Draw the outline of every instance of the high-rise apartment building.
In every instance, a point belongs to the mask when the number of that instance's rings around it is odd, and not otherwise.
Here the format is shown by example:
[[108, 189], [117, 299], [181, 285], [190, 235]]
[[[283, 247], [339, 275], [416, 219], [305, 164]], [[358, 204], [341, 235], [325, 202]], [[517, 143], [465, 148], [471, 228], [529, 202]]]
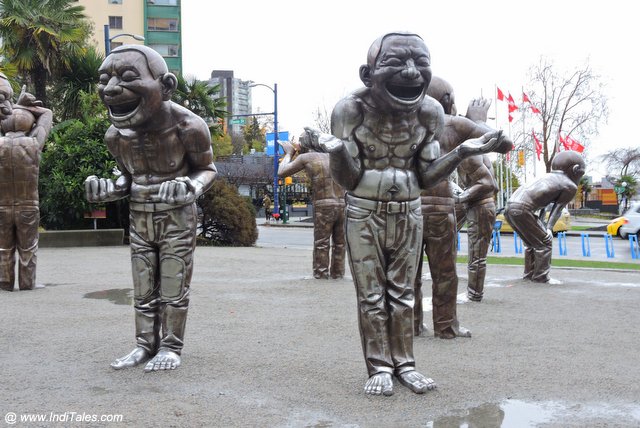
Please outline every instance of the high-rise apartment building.
[[226, 119], [227, 129], [229, 133], [239, 133], [242, 127], [248, 121], [248, 117], [238, 117], [235, 115], [247, 115], [252, 113], [252, 102], [250, 85], [252, 81], [244, 81], [234, 77], [234, 72], [231, 70], [212, 70], [209, 85], [220, 85], [219, 97], [224, 97], [226, 102], [226, 108], [228, 115]]
[[[77, 0], [85, 9], [85, 13], [95, 26], [92, 38], [99, 51], [104, 52], [107, 38], [111, 39], [110, 45], [112, 49], [122, 44], [144, 44], [158, 51], [164, 58], [170, 70], [175, 73], [182, 73], [181, 0]], [[137, 40], [130, 35], [144, 36], [144, 42]], [[108, 36], [105, 36], [105, 25], [108, 25]]]

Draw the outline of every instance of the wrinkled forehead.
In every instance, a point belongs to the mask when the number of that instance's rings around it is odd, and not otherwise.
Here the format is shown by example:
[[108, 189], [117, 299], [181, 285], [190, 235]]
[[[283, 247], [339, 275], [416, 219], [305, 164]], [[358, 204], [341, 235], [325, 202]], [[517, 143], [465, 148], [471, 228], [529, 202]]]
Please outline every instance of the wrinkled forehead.
[[131, 50], [132, 51], [115, 52], [108, 55], [103, 62], [99, 69], [99, 73], [117, 71], [127, 69], [132, 70], [136, 70], [138, 73], [143, 74], [147, 73], [153, 75], [152, 71], [151, 71], [146, 58], [142, 53]]
[[389, 34], [379, 39], [371, 46], [368, 57], [369, 64], [374, 65], [380, 58], [399, 57], [413, 58], [427, 56], [430, 60], [430, 54], [428, 49], [422, 38], [414, 34]]

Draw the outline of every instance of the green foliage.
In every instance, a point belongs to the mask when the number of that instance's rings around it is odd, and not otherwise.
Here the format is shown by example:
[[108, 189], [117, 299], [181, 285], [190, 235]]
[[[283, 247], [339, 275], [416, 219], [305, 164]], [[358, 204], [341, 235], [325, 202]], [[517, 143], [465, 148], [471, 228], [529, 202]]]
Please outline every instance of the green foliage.
[[70, 56], [69, 60], [70, 68], [62, 72], [59, 77], [55, 79], [52, 92], [52, 109], [56, 118], [61, 121], [81, 117], [84, 110], [81, 99], [83, 94], [90, 93], [95, 93], [97, 89], [97, 71], [104, 59], [103, 55], [97, 52], [94, 47], [89, 47], [85, 52]]
[[84, 213], [91, 209], [85, 198], [84, 181], [90, 175], [105, 177], [111, 176], [113, 169], [116, 165], [103, 140], [109, 124], [103, 109], [97, 110], [101, 105], [95, 94], [83, 94], [81, 98], [81, 105], [85, 108], [83, 120], [74, 119], [63, 122], [54, 127], [48, 140], [43, 153], [40, 168], [40, 181], [39, 185], [40, 199], [41, 221], [46, 230], [89, 228], [91, 221], [83, 218]]
[[56, 73], [69, 67], [68, 59], [70, 55], [78, 53], [84, 50], [90, 27], [83, 12], [84, 7], [71, 0], [0, 0], [0, 36], [2, 40], [1, 54], [16, 67], [23, 78], [28, 78], [35, 87], [35, 97], [46, 103], [46, 90], [48, 79]]
[[249, 123], [243, 127], [243, 135], [245, 143], [243, 149], [243, 154], [248, 154], [253, 149], [258, 152], [262, 152], [265, 151], [266, 137], [265, 130], [261, 128], [256, 117], [252, 117]]
[[213, 98], [219, 93], [220, 85], [209, 86], [206, 81], [200, 81], [194, 78], [190, 80], [185, 79], [182, 75], [179, 75], [177, 88], [173, 95], [173, 101], [183, 106], [204, 119], [209, 126], [211, 134], [215, 136], [223, 134], [221, 122], [220, 120], [226, 115], [225, 102], [223, 98]]
[[233, 147], [231, 137], [227, 134], [222, 135], [216, 135], [212, 136], [212, 142], [214, 157], [225, 156], [231, 155], [233, 152]]
[[251, 246], [255, 244], [258, 234], [255, 217], [255, 210], [250, 200], [239, 195], [236, 188], [222, 180], [215, 180], [211, 189], [199, 198], [197, 202], [202, 214], [201, 220], [202, 230], [199, 241], [207, 245], [224, 246]]

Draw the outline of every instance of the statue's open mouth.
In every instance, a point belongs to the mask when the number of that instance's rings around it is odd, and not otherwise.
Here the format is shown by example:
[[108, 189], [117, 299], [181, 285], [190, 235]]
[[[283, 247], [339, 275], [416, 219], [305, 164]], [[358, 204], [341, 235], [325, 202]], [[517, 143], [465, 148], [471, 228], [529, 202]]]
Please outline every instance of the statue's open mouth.
[[405, 101], [413, 101], [419, 98], [423, 94], [424, 88], [424, 84], [408, 86], [409, 85], [400, 85], [388, 83], [386, 87], [387, 91], [393, 96], [398, 99]]
[[117, 104], [109, 104], [109, 108], [110, 114], [113, 118], [120, 119], [127, 119], [135, 114], [140, 104], [140, 100], [136, 100]]

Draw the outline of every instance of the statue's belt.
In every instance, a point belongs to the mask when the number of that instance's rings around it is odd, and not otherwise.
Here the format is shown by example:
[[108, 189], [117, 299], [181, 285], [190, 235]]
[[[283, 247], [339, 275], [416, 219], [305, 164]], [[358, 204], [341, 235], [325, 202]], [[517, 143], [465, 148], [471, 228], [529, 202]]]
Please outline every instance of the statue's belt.
[[132, 211], [153, 213], [154, 212], [159, 212], [171, 210], [180, 208], [186, 205], [191, 205], [189, 204], [184, 204], [178, 205], [163, 203], [144, 203], [134, 202], [130, 201], [129, 205], [129, 209]]
[[421, 207], [421, 199], [417, 198], [413, 200], [405, 201], [379, 201], [361, 198], [351, 195], [347, 195], [346, 200], [348, 205], [377, 212], [375, 213], [385, 213], [389, 214], [406, 213]]

